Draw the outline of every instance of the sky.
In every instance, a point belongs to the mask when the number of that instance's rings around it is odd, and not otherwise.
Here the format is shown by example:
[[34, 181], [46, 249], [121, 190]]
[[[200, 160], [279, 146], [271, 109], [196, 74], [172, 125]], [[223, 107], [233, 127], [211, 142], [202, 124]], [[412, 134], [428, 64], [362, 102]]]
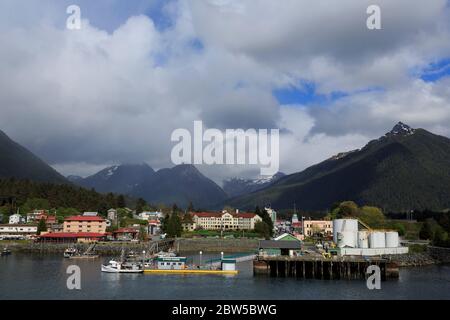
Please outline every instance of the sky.
[[[177, 128], [193, 129], [193, 121], [202, 120], [206, 128], [280, 129], [280, 171], [292, 174], [338, 153], [359, 148], [388, 131], [399, 121], [450, 137], [450, 6], [448, 0], [381, 0], [377, 1], [355, 0], [328, 1], [322, 0], [197, 0], [136, 0], [132, 1], [112, 0], [1, 0], [0, 8], [0, 129], [46, 161], [63, 174], [87, 176], [109, 165], [146, 162], [155, 169], [173, 166], [170, 157], [172, 147], [171, 134]], [[256, 177], [260, 171], [254, 166], [202, 166], [198, 168], [218, 183], [229, 177]], [[381, 7], [382, 30], [370, 30], [366, 28], [367, 7], [375, 3]], [[66, 9], [71, 3], [81, 7], [82, 26], [81, 30], [68, 30]]]

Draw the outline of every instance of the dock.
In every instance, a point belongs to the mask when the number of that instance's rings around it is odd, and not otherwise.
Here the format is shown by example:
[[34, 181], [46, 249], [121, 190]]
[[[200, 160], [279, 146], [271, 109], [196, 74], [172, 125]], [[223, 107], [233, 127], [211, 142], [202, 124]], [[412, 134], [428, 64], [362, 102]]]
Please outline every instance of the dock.
[[238, 270], [211, 270], [193, 269], [171, 270], [149, 269], [145, 270], [144, 269], [144, 273], [149, 274], [204, 274], [210, 274], [229, 275], [234, 275], [238, 274]]
[[330, 259], [317, 257], [299, 256], [295, 257], [285, 256], [258, 256], [253, 262], [254, 275], [264, 275], [272, 277], [291, 277], [301, 279], [310, 279], [333, 280], [345, 279], [346, 280], [366, 279], [368, 275], [366, 273], [367, 268], [371, 265], [376, 265], [380, 268], [382, 281], [389, 279], [395, 279], [399, 277], [399, 269], [397, 265], [385, 259], [379, 258], [345, 257], [334, 257]]

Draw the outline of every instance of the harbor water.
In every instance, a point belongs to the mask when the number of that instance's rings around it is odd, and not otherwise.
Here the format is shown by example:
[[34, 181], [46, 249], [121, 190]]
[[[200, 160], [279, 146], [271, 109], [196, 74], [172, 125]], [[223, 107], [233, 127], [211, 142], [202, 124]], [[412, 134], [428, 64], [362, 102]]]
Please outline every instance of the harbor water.
[[[236, 276], [212, 275], [188, 275], [112, 274], [101, 273], [100, 266], [109, 259], [105, 258], [90, 260], [73, 260], [65, 259], [58, 255], [49, 254], [45, 255], [17, 253], [0, 258], [0, 300], [19, 299], [65, 299], [69, 300], [80, 299], [174, 299], [178, 300], [189, 299], [232, 299], [247, 300], [251, 299], [276, 300], [299, 299], [299, 300], [336, 299], [450, 299], [450, 265], [438, 265], [400, 269], [400, 279], [382, 282], [380, 290], [368, 290], [365, 280], [298, 280], [291, 278], [272, 278], [264, 276], [253, 277], [252, 261], [238, 263], [240, 273]], [[70, 274], [66, 273], [67, 267], [76, 264], [81, 268], [81, 290], [68, 290], [66, 283]], [[217, 255], [203, 254], [202, 261], [203, 265], [210, 259], [217, 258]], [[194, 263], [200, 263], [198, 255], [189, 255], [189, 259]]]

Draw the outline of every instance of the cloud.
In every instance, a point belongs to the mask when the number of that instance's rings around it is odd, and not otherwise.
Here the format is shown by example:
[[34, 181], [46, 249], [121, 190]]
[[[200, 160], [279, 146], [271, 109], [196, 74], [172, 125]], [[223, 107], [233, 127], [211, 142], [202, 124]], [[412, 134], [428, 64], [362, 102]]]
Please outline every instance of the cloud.
[[[161, 2], [141, 0], [128, 5], [121, 1], [81, 1], [83, 28], [77, 32], [64, 29], [68, 1], [42, 1], [38, 2], [4, 0], [0, 5], [0, 128], [66, 174], [86, 175], [105, 165], [147, 161], [154, 168], [170, 167], [171, 133], [176, 128], [192, 128], [194, 120], [201, 120], [209, 128], [281, 128], [281, 170], [290, 173], [327, 158], [336, 153], [357, 148], [386, 131], [398, 120], [448, 135], [449, 105], [448, 76], [429, 83], [420, 80], [420, 71], [450, 56], [448, 7], [445, 0], [415, 1], [378, 1], [382, 9], [383, 31], [368, 31], [365, 25], [367, 1], [340, 1], [339, 6], [330, 1], [242, 1], [226, 0]], [[297, 88], [301, 90], [304, 83], [314, 84], [315, 94], [347, 93], [325, 105], [280, 105], [273, 93], [276, 89]], [[258, 172], [254, 167], [200, 167], [217, 182], [225, 177], [237, 175], [250, 176]]]

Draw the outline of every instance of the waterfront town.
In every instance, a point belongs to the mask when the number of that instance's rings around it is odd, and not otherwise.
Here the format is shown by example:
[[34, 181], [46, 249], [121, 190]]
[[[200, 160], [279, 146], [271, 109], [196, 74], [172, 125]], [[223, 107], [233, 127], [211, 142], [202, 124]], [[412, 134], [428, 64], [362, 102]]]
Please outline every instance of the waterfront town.
[[[47, 209], [34, 209], [25, 214], [16, 213], [8, 216], [8, 223], [0, 224], [0, 246], [4, 243], [11, 247], [29, 246], [42, 251], [44, 247], [63, 249], [65, 258], [94, 258], [107, 254], [122, 252], [121, 262], [112, 259], [109, 265], [102, 265], [102, 272], [143, 272], [147, 266], [146, 272], [169, 272], [168, 265], [180, 272], [219, 272], [230, 273], [237, 272], [239, 262], [253, 260], [253, 271], [255, 275], [310, 277], [322, 279], [351, 278], [366, 278], [365, 269], [373, 263], [381, 268], [383, 279], [398, 277], [398, 267], [435, 263], [439, 260], [430, 256], [426, 250], [431, 242], [418, 239], [412, 240], [412, 234], [417, 231], [417, 221], [381, 222], [373, 218], [381, 218], [379, 209], [372, 207], [358, 208], [358, 217], [349, 214], [348, 208], [357, 208], [353, 202], [343, 202], [331, 213], [321, 219], [314, 219], [295, 212], [289, 215], [279, 215], [272, 207], [256, 208], [254, 212], [242, 212], [238, 209], [226, 208], [218, 212], [194, 211], [182, 211], [174, 206], [171, 212], [159, 210], [135, 210], [127, 208], [111, 208], [104, 214], [89, 211], [62, 217], [56, 215]], [[182, 251], [210, 252], [222, 252], [220, 270], [205, 270], [206, 266], [188, 266], [185, 257], [179, 255]], [[146, 252], [143, 258], [147, 263], [134, 262], [126, 267], [129, 262], [124, 254], [124, 245], [135, 250]], [[11, 253], [7, 246], [3, 246], [2, 254]], [[224, 252], [240, 254], [224, 257]], [[76, 246], [85, 248], [80, 253]], [[129, 218], [123, 219], [124, 214]]]

